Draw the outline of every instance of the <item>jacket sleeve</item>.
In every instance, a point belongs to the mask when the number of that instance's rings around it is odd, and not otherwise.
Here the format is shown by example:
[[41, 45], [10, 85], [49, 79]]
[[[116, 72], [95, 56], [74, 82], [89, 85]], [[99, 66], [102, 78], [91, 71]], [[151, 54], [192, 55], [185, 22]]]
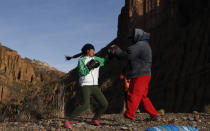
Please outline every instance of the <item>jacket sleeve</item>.
[[84, 60], [82, 59], [81, 58], [78, 62], [78, 66], [77, 67], [78, 71], [81, 76], [85, 76], [85, 75], [89, 74], [90, 71], [89, 70], [85, 64]]
[[105, 64], [109, 61], [109, 57], [107, 56], [103, 58], [102, 58], [95, 56], [94, 55], [94, 59], [98, 61], [99, 61], [100, 65], [100, 67], [104, 66], [104, 64]]
[[132, 46], [128, 47], [129, 48], [125, 51], [121, 50], [123, 49], [118, 48], [116, 51], [116, 55], [121, 58], [130, 60], [135, 58], [138, 54], [139, 53], [135, 51], [135, 49], [136, 51], [135, 46]]

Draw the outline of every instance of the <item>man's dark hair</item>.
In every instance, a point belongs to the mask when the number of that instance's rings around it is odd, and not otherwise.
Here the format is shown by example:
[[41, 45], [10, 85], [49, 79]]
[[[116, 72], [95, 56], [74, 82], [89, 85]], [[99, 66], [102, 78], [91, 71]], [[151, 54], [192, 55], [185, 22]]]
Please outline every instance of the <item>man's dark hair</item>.
[[88, 43], [84, 45], [81, 50], [83, 55], [86, 55], [87, 54], [87, 50], [93, 49], [94, 50], [95, 50], [94, 46], [92, 44]]

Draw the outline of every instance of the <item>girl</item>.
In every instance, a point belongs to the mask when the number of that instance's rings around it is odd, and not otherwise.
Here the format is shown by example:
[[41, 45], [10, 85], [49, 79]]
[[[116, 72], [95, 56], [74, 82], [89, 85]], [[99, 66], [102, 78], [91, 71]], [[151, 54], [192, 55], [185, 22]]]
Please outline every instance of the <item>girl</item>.
[[[79, 60], [77, 68], [80, 76], [79, 82], [81, 87], [80, 86], [82, 96], [83, 104], [75, 109], [69, 117], [69, 121], [68, 119], [65, 123], [65, 127], [68, 128], [72, 128], [71, 123], [72, 125], [72, 120], [82, 112], [86, 110], [90, 105], [90, 96], [93, 96], [96, 100], [98, 103], [100, 108], [97, 110], [96, 111], [95, 115], [92, 120], [93, 125], [102, 126], [99, 121], [101, 114], [105, 112], [108, 106], [108, 103], [105, 97], [101, 91], [98, 84], [99, 72], [99, 68], [105, 64], [107, 62], [108, 58], [109, 57], [103, 58], [101, 58], [94, 55], [94, 52], [95, 50], [93, 45], [88, 43], [89, 44], [85, 44], [82, 49], [82, 56]], [[69, 60], [72, 58], [67, 56], [66, 55], [66, 59]]]

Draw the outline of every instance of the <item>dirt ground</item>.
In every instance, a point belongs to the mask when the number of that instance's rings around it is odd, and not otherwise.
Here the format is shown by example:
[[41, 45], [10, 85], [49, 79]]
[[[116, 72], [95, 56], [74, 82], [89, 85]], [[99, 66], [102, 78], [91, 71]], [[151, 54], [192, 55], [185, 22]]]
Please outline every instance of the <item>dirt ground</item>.
[[[199, 131], [210, 131], [210, 114], [206, 113], [200, 113], [197, 112], [193, 113], [167, 113], [161, 116], [161, 120], [159, 121], [146, 121], [149, 116], [149, 115], [145, 113], [136, 113], [135, 121], [131, 121], [126, 119], [125, 120], [122, 114], [107, 114], [103, 115], [101, 119], [101, 123], [104, 127], [97, 127], [93, 125], [91, 125], [91, 119], [93, 116], [93, 114], [82, 114], [82, 116], [77, 117], [73, 122], [73, 130], [76, 131], [83, 131], [81, 130], [90, 131], [104, 131], [102, 130], [109, 131], [123, 130], [126, 131], [143, 131], [148, 128], [159, 125], [165, 125], [170, 124], [184, 126], [191, 126], [195, 127], [199, 129]], [[39, 121], [23, 122], [1, 122], [0, 125], [0, 131], [66, 131], [70, 130], [64, 127], [64, 123], [65, 119], [44, 119]]]

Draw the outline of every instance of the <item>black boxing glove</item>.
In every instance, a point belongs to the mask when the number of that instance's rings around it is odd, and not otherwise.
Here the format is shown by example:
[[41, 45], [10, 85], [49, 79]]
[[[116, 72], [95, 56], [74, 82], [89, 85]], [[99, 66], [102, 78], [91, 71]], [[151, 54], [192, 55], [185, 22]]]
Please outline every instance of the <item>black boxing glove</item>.
[[89, 71], [100, 66], [100, 63], [96, 60], [93, 59], [89, 61], [86, 65], [88, 67]]

